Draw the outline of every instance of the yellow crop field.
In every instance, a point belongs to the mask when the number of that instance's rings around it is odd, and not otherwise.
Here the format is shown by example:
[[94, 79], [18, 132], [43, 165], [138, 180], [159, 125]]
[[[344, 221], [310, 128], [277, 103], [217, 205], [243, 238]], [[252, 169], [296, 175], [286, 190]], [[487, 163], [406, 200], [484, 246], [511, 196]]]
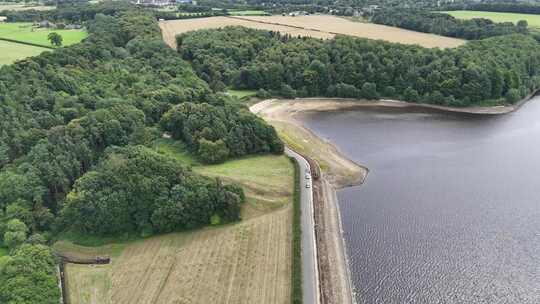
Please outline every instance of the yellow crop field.
[[195, 30], [211, 28], [219, 28], [227, 26], [242, 26], [259, 29], [277, 31], [297, 36], [305, 36], [328, 39], [338, 34], [372, 39], [376, 39], [405, 44], [417, 44], [428, 48], [436, 47], [445, 48], [456, 47], [465, 43], [464, 40], [407, 30], [388, 26], [369, 23], [356, 22], [343, 18], [327, 15], [313, 15], [309, 16], [252, 16], [216, 17], [165, 21], [160, 22], [164, 39], [171, 47], [176, 48], [175, 41], [175, 36], [182, 33]]

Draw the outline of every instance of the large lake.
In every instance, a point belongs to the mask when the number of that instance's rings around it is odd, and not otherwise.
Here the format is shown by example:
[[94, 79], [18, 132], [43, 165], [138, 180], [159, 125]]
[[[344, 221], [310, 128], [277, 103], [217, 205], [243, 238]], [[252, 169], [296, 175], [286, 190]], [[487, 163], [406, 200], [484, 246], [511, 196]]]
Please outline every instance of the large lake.
[[540, 304], [540, 98], [538, 97], [514, 113], [500, 116], [463, 115], [413, 110], [373, 108], [357, 111], [308, 114], [304, 118], [307, 126], [336, 145], [349, 157], [371, 169], [364, 185], [340, 190], [338, 194], [348, 255], [358, 303], [478, 303], [501, 304], [505, 303]]

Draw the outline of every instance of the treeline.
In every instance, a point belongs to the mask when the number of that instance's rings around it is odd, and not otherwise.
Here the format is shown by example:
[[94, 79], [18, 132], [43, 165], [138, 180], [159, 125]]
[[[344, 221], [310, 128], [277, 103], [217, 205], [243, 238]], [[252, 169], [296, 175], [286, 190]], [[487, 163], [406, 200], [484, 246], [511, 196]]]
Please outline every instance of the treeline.
[[239, 113], [235, 107], [230, 105], [216, 106], [205, 103], [200, 104], [188, 103], [182, 103], [174, 107], [163, 115], [160, 124], [163, 129], [169, 131], [174, 139], [184, 140], [190, 150], [194, 152], [203, 161], [209, 163], [219, 163], [228, 158], [257, 153], [282, 153], [284, 148], [282, 143], [278, 138], [274, 129], [259, 119], [254, 119], [252, 114], [243, 111]]
[[444, 9], [451, 10], [470, 10], [477, 11], [500, 12], [514, 13], [533, 14], [540, 14], [540, 4], [529, 3], [521, 2], [500, 2], [498, 3], [470, 3], [458, 5], [449, 5]]
[[60, 292], [57, 281], [57, 262], [55, 257], [50, 248], [42, 244], [36, 244], [29, 243], [19, 246], [10, 256], [0, 257], [0, 303], [13, 304], [23, 303], [28, 304], [57, 304], [60, 300]]
[[130, 146], [123, 148], [111, 148], [98, 166], [78, 179], [73, 189], [67, 197], [62, 213], [62, 218], [65, 224], [86, 234], [115, 235], [127, 232], [137, 232], [143, 235], [149, 235], [159, 232], [168, 232], [199, 227], [204, 225], [224, 223], [240, 219], [240, 205], [244, 199], [243, 191], [240, 187], [222, 184], [219, 180], [200, 176], [181, 166], [176, 160], [160, 155], [144, 146]]
[[512, 22], [496, 23], [488, 19], [480, 18], [475, 18], [468, 20], [458, 19], [450, 15], [442, 13], [399, 9], [390, 9], [386, 10], [377, 10], [370, 20], [374, 23], [398, 27], [421, 32], [432, 33], [445, 36], [461, 38], [469, 40], [474, 40], [487, 38], [497, 36], [519, 33], [526, 34], [528, 25], [525, 20], [518, 22], [515, 26]]
[[[217, 180], [200, 176], [162, 156], [157, 155], [140, 146], [149, 145], [166, 131], [181, 135], [182, 141], [192, 139], [192, 150], [202, 161], [217, 162], [230, 157], [262, 152], [282, 153], [283, 147], [274, 130], [230, 97], [214, 93], [204, 81], [197, 77], [191, 66], [163, 42], [155, 16], [150, 12], [130, 10], [112, 10], [110, 15], [98, 13], [90, 20], [85, 20], [90, 36], [81, 43], [0, 67], [0, 245], [9, 247], [10, 256], [0, 260], [0, 303], [58, 303], [57, 271], [51, 271], [47, 252], [35, 244], [45, 244], [59, 233], [67, 230], [97, 235], [121, 233], [136, 233], [141, 235], [197, 227], [211, 223], [239, 220], [239, 205], [243, 200], [243, 193], [238, 187], [222, 184]], [[197, 110], [182, 114], [186, 121], [168, 125], [163, 114], [178, 120], [176, 112], [183, 103], [194, 109], [212, 110], [204, 114]], [[46, 259], [34, 268], [19, 269], [28, 250]], [[203, 119], [214, 122], [210, 128], [199, 127], [196, 120]], [[215, 146], [225, 152], [215, 159]]]
[[80, 2], [60, 2], [55, 10], [8, 10], [0, 11], [0, 16], [4, 16], [7, 18], [6, 22], [33, 22], [47, 20], [57, 22], [81, 23], [88, 20], [92, 20], [98, 14], [110, 15], [110, 16], [118, 14], [129, 9], [134, 9], [135, 6], [126, 1], [105, 1], [94, 5], [90, 5]]
[[262, 96], [266, 92], [287, 97], [303, 96], [330, 96], [374, 99], [384, 97], [409, 101], [460, 107], [485, 104], [512, 104], [540, 87], [540, 45], [531, 37], [524, 35], [510, 35], [470, 42], [458, 48], [442, 50], [341, 36], [331, 40], [321, 40], [309, 38], [293, 38], [287, 35], [237, 27], [229, 27], [224, 29], [206, 30], [184, 34], [178, 37], [178, 49], [186, 59], [191, 60], [197, 73], [211, 83], [220, 83], [240, 89], [259, 89]]

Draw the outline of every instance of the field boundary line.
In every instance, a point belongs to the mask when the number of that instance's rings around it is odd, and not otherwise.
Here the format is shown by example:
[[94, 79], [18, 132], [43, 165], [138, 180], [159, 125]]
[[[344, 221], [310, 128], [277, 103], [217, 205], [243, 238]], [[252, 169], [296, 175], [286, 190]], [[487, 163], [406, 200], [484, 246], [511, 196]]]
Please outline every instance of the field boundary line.
[[50, 49], [54, 50], [55, 48], [51, 46], [44, 45], [28, 42], [18, 40], [7, 38], [0, 37], [0, 40], [9, 42], [21, 44], [38, 47]]
[[266, 21], [249, 19], [249, 16], [242, 17], [240, 16], [224, 16], [228, 18], [257, 23], [273, 25], [281, 26], [285, 27], [292, 28], [299, 30], [303, 30], [317, 32], [325, 33], [335, 35], [343, 35], [355, 37], [357, 36], [347, 34], [337, 33], [333, 32], [325, 31], [319, 29], [304, 27], [287, 24], [274, 22], [268, 22]]

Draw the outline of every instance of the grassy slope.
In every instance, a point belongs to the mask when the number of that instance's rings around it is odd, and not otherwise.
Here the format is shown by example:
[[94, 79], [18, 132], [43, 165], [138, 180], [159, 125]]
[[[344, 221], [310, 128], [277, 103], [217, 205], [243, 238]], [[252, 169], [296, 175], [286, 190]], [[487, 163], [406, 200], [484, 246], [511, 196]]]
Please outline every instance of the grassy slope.
[[8, 255], [9, 250], [5, 247], [0, 247], [0, 257]]
[[[55, 249], [77, 255], [112, 255], [113, 264], [96, 267], [76, 265], [68, 267], [68, 282], [72, 303], [112, 303], [121, 299], [128, 302], [139, 291], [136, 286], [143, 281], [147, 292], [138, 297], [150, 297], [168, 302], [182, 297], [185, 301], [202, 302], [214, 302], [229, 293], [229, 303], [251, 301], [262, 303], [276, 303], [289, 298], [291, 273], [290, 261], [292, 208], [290, 204], [293, 198], [294, 167], [286, 156], [267, 155], [253, 156], [229, 161], [223, 164], [207, 166], [202, 165], [188, 154], [182, 144], [170, 139], [159, 139], [153, 147], [162, 154], [170, 155], [182, 163], [193, 166], [193, 170], [205, 175], [219, 177], [224, 180], [241, 184], [246, 191], [247, 201], [242, 210], [243, 221], [229, 225], [210, 227], [189, 232], [172, 233], [139, 240], [119, 242], [98, 247], [82, 247], [67, 241], [56, 242]], [[165, 276], [162, 271], [166, 267], [179, 267], [183, 269], [176, 276], [174, 272]], [[253, 269], [270, 268], [268, 272], [253, 272]], [[155, 287], [156, 281], [163, 285]]]
[[241, 98], [254, 96], [258, 93], [257, 92], [256, 90], [237, 90], [229, 89], [231, 90], [227, 90], [227, 93], [232, 96], [234, 96], [241, 99]]
[[528, 23], [530, 28], [536, 28], [540, 29], [540, 15], [529, 14], [507, 13], [494, 12], [476, 11], [446, 11], [443, 12], [451, 15], [457, 18], [464, 19], [480, 18], [484, 18], [489, 19], [495, 22], [511, 22], [516, 23], [521, 20], [526, 20]]
[[32, 32], [32, 23], [20, 22], [22, 23], [0, 23], [0, 37], [5, 38], [47, 46], [51, 45], [47, 37], [50, 32], [55, 32], [61, 35], [63, 39], [63, 46], [71, 45], [79, 42], [87, 36], [86, 32], [82, 30], [68, 30], [46, 29], [39, 29], [35, 28]]
[[21, 44], [4, 41], [0, 41], [0, 65], [10, 64], [17, 60], [22, 59], [27, 57], [36, 56], [45, 51], [50, 51], [50, 49]]

